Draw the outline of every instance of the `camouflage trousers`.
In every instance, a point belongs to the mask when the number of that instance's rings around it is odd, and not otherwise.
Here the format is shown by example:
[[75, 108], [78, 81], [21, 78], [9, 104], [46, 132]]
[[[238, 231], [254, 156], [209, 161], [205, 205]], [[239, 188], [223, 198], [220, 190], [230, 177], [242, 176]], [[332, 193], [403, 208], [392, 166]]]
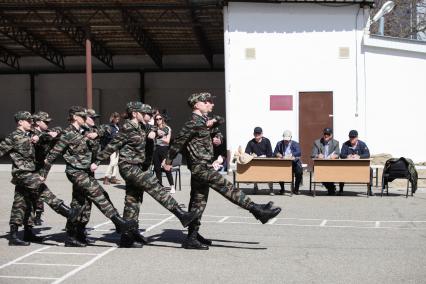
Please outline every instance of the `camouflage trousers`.
[[133, 220], [138, 221], [140, 206], [143, 200], [143, 192], [146, 192], [164, 207], [170, 211], [171, 211], [178, 206], [178, 202], [160, 185], [155, 175], [149, 170], [143, 171], [140, 165], [124, 163], [119, 163], [119, 172], [126, 182], [126, 188], [125, 205], [123, 214], [123, 218], [127, 220]]
[[56, 212], [57, 212], [60, 205], [63, 201], [55, 196], [45, 184], [40, 180], [41, 176], [36, 172], [17, 173], [13, 178], [12, 181], [16, 186], [14, 200], [11, 211], [10, 224], [23, 225], [28, 225], [32, 226], [33, 224], [34, 211], [38, 200], [41, 200], [46, 203]]
[[211, 166], [206, 164], [197, 164], [191, 166], [191, 194], [188, 209], [190, 211], [198, 210], [200, 213], [200, 217], [192, 222], [188, 228], [197, 231], [201, 223], [201, 216], [205, 209], [207, 203], [209, 192], [209, 186], [233, 203], [245, 209], [249, 209], [249, 204], [252, 202], [250, 198], [245, 195], [242, 191], [234, 187], [233, 184], [226, 179]]
[[113, 216], [118, 214], [118, 212], [112, 203], [106, 195], [104, 190], [95, 178], [93, 174], [89, 171], [82, 170], [78, 169], [72, 169], [67, 167], [66, 172], [67, 177], [69, 181], [73, 184], [73, 201], [71, 204], [72, 207], [81, 206], [89, 206], [84, 208], [79, 221], [83, 223], [89, 220], [90, 216], [91, 205], [92, 201], [98, 209], [109, 219]]
[[[70, 208], [76, 208], [81, 207], [83, 208], [81, 213], [74, 224], [67, 220], [66, 227], [67, 231], [73, 231], [74, 225], [79, 224], [84, 228], [89, 222], [91, 214], [92, 202], [89, 198], [86, 197], [84, 189], [80, 187], [73, 183], [72, 190], [72, 200], [70, 204]], [[107, 192], [101, 187], [100, 189], [103, 190], [103, 194], [108, 201], [112, 204], [112, 203]], [[89, 175], [94, 178], [94, 172], [89, 172]]]

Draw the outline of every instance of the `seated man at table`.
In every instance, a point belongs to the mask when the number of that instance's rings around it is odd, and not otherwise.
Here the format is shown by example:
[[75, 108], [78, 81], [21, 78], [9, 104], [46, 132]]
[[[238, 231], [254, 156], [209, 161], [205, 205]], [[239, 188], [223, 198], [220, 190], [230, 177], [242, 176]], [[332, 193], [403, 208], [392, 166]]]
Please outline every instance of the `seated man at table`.
[[[255, 126], [253, 136], [254, 134], [254, 138], [249, 141], [244, 152], [251, 155], [254, 154], [258, 157], [272, 157], [272, 147], [269, 139], [265, 137], [263, 137], [263, 131], [261, 127], [256, 127]], [[273, 184], [268, 182], [270, 190], [270, 195], [274, 195], [273, 190]], [[254, 193], [256, 194], [258, 187], [257, 183], [254, 183]]]
[[[340, 157], [342, 159], [366, 159], [370, 158], [370, 153], [366, 143], [358, 139], [358, 134], [357, 130], [351, 130], [349, 133], [349, 140], [344, 143], [341, 150]], [[343, 194], [344, 183], [339, 183], [339, 195]], [[370, 190], [368, 194], [372, 194]]]
[[[323, 137], [319, 139], [315, 140], [312, 150], [311, 154], [311, 158], [322, 159], [338, 159], [340, 154], [339, 143], [337, 140], [333, 139], [333, 132], [331, 128], [325, 128], [323, 131]], [[322, 184], [328, 189], [328, 195], [334, 195], [336, 192], [336, 188], [334, 182], [326, 182]]]
[[[301, 149], [299, 143], [293, 140], [292, 139], [292, 134], [290, 130], [285, 130], [283, 134], [283, 140], [277, 143], [273, 154], [275, 157], [284, 158], [288, 158], [293, 159], [292, 164], [292, 171], [295, 176], [295, 181], [294, 188], [292, 192], [297, 195], [299, 194], [299, 188], [303, 175], [303, 171], [302, 164], [300, 160], [301, 154]], [[284, 182], [279, 182], [281, 189], [279, 194], [284, 194]]]

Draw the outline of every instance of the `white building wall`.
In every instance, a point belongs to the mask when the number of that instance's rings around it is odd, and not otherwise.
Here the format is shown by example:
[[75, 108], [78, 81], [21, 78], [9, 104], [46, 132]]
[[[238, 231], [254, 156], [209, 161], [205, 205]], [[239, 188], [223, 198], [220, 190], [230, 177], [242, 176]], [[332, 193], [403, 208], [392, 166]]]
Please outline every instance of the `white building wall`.
[[390, 153], [396, 157], [402, 156], [410, 158], [417, 162], [426, 161], [426, 150], [425, 145], [426, 137], [425, 116], [426, 94], [426, 43], [418, 43], [410, 42], [402, 43], [395, 39], [366, 39], [365, 44], [367, 100], [366, 105], [366, 119], [367, 123], [366, 134], [369, 147], [376, 153]]
[[[254, 126], [261, 126], [266, 137], [270, 138], [273, 145], [280, 140], [284, 129], [292, 129], [294, 140], [298, 140], [298, 93], [306, 91], [333, 91], [334, 125], [335, 137], [341, 141], [346, 140], [348, 131], [353, 128], [358, 129], [362, 138], [365, 134], [365, 108], [362, 77], [358, 76], [363, 67], [363, 60], [359, 56], [365, 17], [364, 11], [357, 5], [334, 7], [313, 4], [289, 3], [273, 4], [257, 3], [231, 3], [224, 9], [225, 25], [225, 48], [227, 119], [228, 148], [235, 149], [240, 145], [244, 147], [252, 135]], [[293, 111], [269, 111], [269, 95], [293, 95]], [[255, 48], [256, 59], [245, 59], [245, 48]], [[339, 59], [339, 47], [349, 47], [349, 58]], [[357, 84], [362, 87], [357, 89]]]

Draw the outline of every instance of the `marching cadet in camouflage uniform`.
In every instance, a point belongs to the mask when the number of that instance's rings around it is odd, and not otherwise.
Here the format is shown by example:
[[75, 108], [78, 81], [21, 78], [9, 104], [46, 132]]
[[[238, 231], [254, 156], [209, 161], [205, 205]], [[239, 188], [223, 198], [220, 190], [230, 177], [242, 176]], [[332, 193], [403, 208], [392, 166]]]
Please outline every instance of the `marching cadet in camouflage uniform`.
[[[121, 130], [97, 157], [99, 161], [106, 160], [114, 151], [119, 151], [119, 172], [126, 182], [126, 189], [125, 206], [123, 216], [126, 220], [138, 220], [140, 207], [144, 190], [149, 194], [164, 207], [173, 213], [180, 221], [184, 227], [198, 217], [197, 212], [188, 213], [184, 211], [179, 207], [177, 202], [169, 193], [165, 188], [161, 187], [156, 177], [152, 172], [145, 168], [145, 150], [147, 139], [155, 139], [155, 132], [151, 131], [147, 124], [152, 115], [152, 110], [150, 106], [139, 102], [131, 102], [127, 104], [127, 119], [123, 125]], [[142, 247], [144, 242], [138, 230], [134, 230], [132, 234], [122, 235], [121, 242], [121, 246], [126, 247]]]
[[[75, 223], [67, 222], [66, 227], [67, 233], [74, 236], [77, 241], [85, 245], [93, 243], [86, 235], [86, 227], [90, 219], [92, 204], [89, 198], [87, 198], [84, 192], [84, 188], [79, 187], [74, 182], [72, 191], [72, 199], [70, 207], [77, 207], [82, 206], [83, 208], [82, 212], [78, 219]], [[94, 162], [97, 154], [100, 150], [100, 140], [106, 133], [106, 129], [103, 127], [98, 128], [95, 124], [95, 119], [101, 116], [92, 109], [87, 109], [87, 114], [84, 127], [82, 126], [84, 136], [88, 138], [87, 143], [92, 155], [92, 162]], [[111, 202], [108, 194], [101, 186], [101, 189], [106, 199]], [[89, 175], [95, 178], [94, 172], [90, 171]], [[78, 242], [74, 242], [75, 245]]]
[[[126, 221], [121, 217], [116, 209], [110, 201], [105, 195], [103, 189], [90, 171], [96, 170], [96, 165], [92, 164], [92, 152], [88, 145], [88, 138], [81, 133], [81, 126], [84, 125], [87, 113], [85, 108], [78, 106], [72, 106], [69, 111], [69, 117], [70, 125], [62, 133], [60, 138], [48, 155], [45, 162], [45, 169], [47, 173], [51, 165], [61, 153], [66, 163], [66, 167], [65, 171], [68, 178], [76, 188], [83, 190], [85, 197], [95, 204], [103, 214], [115, 224], [117, 230], [123, 233], [127, 233], [131, 229], [137, 226], [135, 221]], [[75, 235], [72, 231], [68, 233], [68, 239], [65, 246], [82, 246], [86, 245], [77, 240]], [[84, 204], [86, 199], [79, 200], [80, 204]]]
[[[42, 238], [35, 236], [32, 231], [32, 219], [30, 219], [30, 214], [32, 210], [32, 204], [34, 200], [40, 198], [50, 206], [57, 213], [72, 220], [79, 214], [80, 208], [73, 210], [66, 206], [63, 201], [57, 198], [44, 183], [44, 178], [42, 174], [36, 171], [34, 144], [39, 141], [39, 137], [35, 135], [31, 137], [29, 132], [31, 129], [32, 117], [30, 113], [26, 111], [21, 111], [15, 114], [15, 120], [17, 123], [17, 129], [6, 137], [0, 144], [0, 157], [8, 153], [13, 161], [12, 166], [12, 183], [16, 184], [14, 200], [11, 212], [9, 245], [14, 245], [25, 246], [31, 244], [28, 242], [41, 242]], [[25, 225], [24, 236], [24, 242], [17, 237], [18, 226]]]
[[219, 131], [216, 127], [225, 120], [220, 117], [209, 119], [206, 115], [212, 111], [214, 104], [210, 93], [194, 93], [188, 99], [188, 103], [193, 111], [191, 120], [187, 121], [182, 129], [175, 139], [170, 148], [163, 168], [168, 171], [171, 169], [172, 161], [178, 153], [183, 151], [186, 155], [189, 168], [191, 172], [191, 197], [188, 210], [200, 212], [200, 217], [189, 225], [188, 230], [188, 236], [182, 246], [187, 249], [208, 249], [211, 241], [203, 238], [198, 232], [201, 222], [201, 216], [206, 206], [210, 187], [235, 204], [249, 211], [264, 224], [270, 219], [280, 214], [281, 208], [272, 207], [272, 202], [263, 205], [255, 203], [240, 190], [236, 188], [218, 172], [213, 167], [213, 151], [212, 138], [218, 135]]
[[[62, 129], [60, 127], [56, 127], [53, 129], [49, 129], [48, 125], [52, 120], [48, 113], [40, 111], [33, 115], [34, 124], [33, 133], [39, 137], [39, 142], [35, 146], [36, 170], [37, 171], [41, 170], [44, 166], [44, 160], [47, 154], [57, 140]], [[44, 204], [42, 200], [38, 198], [35, 205], [35, 215], [34, 224], [38, 226], [42, 224], [43, 220], [42, 221], [41, 216], [44, 211]]]

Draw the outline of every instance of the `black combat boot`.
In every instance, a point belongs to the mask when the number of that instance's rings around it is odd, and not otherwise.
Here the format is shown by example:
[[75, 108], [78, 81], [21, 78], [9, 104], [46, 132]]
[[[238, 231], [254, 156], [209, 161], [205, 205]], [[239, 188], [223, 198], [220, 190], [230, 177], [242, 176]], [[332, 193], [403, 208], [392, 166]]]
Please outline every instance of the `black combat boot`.
[[135, 241], [145, 245], [146, 244], [148, 244], [148, 240], [141, 234], [140, 233], [139, 228], [135, 228], [131, 230], [131, 235], [132, 233], [134, 240], [135, 238]]
[[178, 218], [183, 226], [183, 227], [187, 227], [192, 221], [199, 217], [199, 213], [197, 211], [193, 211], [187, 212], [183, 210], [178, 206], [176, 206], [171, 212]]
[[202, 235], [197, 232], [197, 240], [201, 243], [205, 245], [210, 246], [212, 245], [212, 241], [208, 239], [205, 239]]
[[43, 222], [43, 220], [41, 218], [42, 213], [41, 211], [37, 211], [36, 214], [34, 221], [34, 224], [37, 226], [41, 226]]
[[194, 229], [190, 228], [188, 231], [188, 235], [187, 237], [182, 244], [182, 247], [186, 249], [206, 250], [210, 249], [208, 248], [210, 247], [205, 244], [201, 243], [197, 238], [198, 234], [198, 231]]
[[131, 232], [128, 232], [121, 234], [121, 237], [119, 246], [122, 248], [141, 248], [143, 247], [143, 243], [139, 242], [136, 241], [133, 233]]
[[18, 226], [15, 224], [11, 224], [10, 227], [9, 243], [9, 246], [29, 246], [30, 244], [30, 242], [22, 241], [24, 240], [19, 239], [17, 235], [18, 231]]
[[111, 216], [111, 220], [114, 224], [116, 228], [116, 231], [120, 233], [125, 234], [130, 231], [136, 228], [137, 228], [138, 225], [136, 221], [134, 220], [125, 220], [118, 214]]
[[79, 223], [75, 225], [75, 236], [78, 241], [84, 244], [89, 245], [94, 243], [94, 240], [88, 238], [86, 232], [86, 225], [84, 224]]
[[24, 241], [28, 242], [41, 243], [42, 243], [44, 238], [42, 237], [37, 236], [33, 233], [32, 228], [31, 226], [25, 226], [24, 229]]
[[272, 208], [271, 203], [265, 204], [257, 204], [253, 202], [249, 204], [249, 212], [253, 214], [256, 219], [260, 220], [262, 224], [266, 223], [271, 219], [275, 217], [281, 212], [281, 208], [279, 207], [273, 207]]
[[79, 241], [76, 236], [76, 227], [72, 225], [67, 227], [67, 238], [65, 242], [65, 247], [86, 247], [86, 244], [82, 242]]
[[70, 222], [74, 223], [82, 212], [83, 207], [79, 207], [71, 208], [67, 206], [63, 203], [61, 203], [57, 209], [55, 211], [61, 215], [67, 218]]

